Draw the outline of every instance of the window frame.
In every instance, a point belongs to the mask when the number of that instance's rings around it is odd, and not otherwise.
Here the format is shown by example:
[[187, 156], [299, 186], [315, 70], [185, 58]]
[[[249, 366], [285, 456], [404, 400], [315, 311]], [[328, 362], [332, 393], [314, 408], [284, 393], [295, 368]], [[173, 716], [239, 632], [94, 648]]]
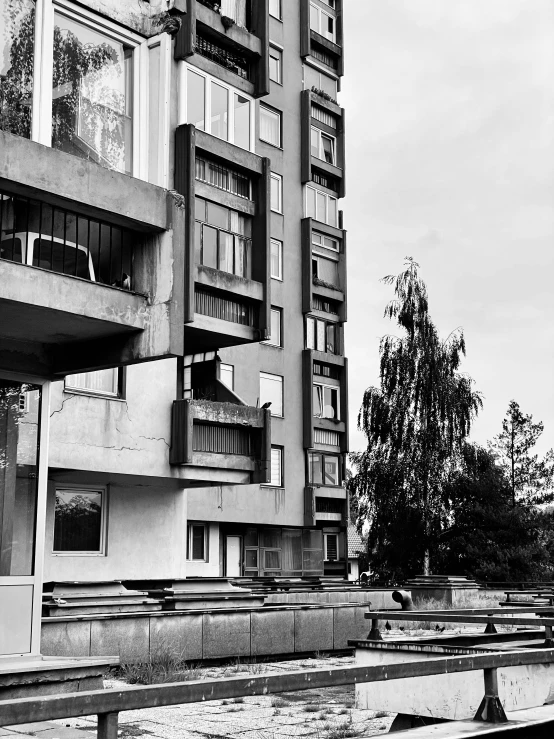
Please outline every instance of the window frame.
[[276, 213], [283, 214], [283, 177], [279, 174], [271, 171], [270, 175], [270, 179], [276, 181], [278, 184], [278, 201], [279, 199], [278, 207], [279, 209], [274, 208], [273, 205], [271, 195], [271, 186], [270, 189], [270, 210]]
[[[114, 400], [125, 401], [126, 375], [126, 367], [115, 367], [110, 369], [117, 373], [117, 391], [113, 393], [75, 386], [70, 385], [67, 381], [72, 375], [67, 375], [64, 379], [64, 388], [63, 392], [67, 394], [88, 396], [102, 398], [106, 400]], [[91, 373], [73, 373], [76, 374], [93, 374]], [[101, 372], [106, 370], [97, 370]]]
[[[283, 282], [283, 242], [279, 240], [272, 237], [270, 240], [270, 278]], [[278, 246], [278, 252], [279, 274], [277, 275], [271, 271], [272, 267], [272, 260], [271, 249], [274, 244]]]
[[[311, 21], [311, 10], [312, 8], [316, 10], [318, 14], [318, 29], [312, 28], [310, 21], [310, 28], [327, 40], [337, 45], [337, 16], [327, 11], [320, 6], [310, 1], [310, 19]], [[333, 19], [333, 27], [332, 38], [329, 37], [329, 32], [322, 33], [322, 16]]]
[[[260, 103], [259, 106], [260, 123], [259, 130], [259, 139], [264, 143], [282, 150], [283, 132], [282, 128], [283, 124], [283, 119], [282, 112], [279, 110], [270, 106]], [[261, 132], [261, 124], [262, 110], [274, 115], [278, 118], [278, 144], [263, 138]]]
[[[235, 380], [234, 365], [222, 362], [218, 363], [218, 373], [219, 371], [218, 379], [229, 389], [234, 392]], [[222, 370], [229, 372], [230, 368], [231, 382], [231, 387], [222, 379]]]
[[[55, 484], [54, 503], [52, 521], [52, 544], [51, 555], [57, 557], [103, 557], [107, 556], [107, 542], [109, 507], [109, 485], [81, 485], [61, 484]], [[82, 550], [72, 551], [54, 550], [55, 536], [56, 514], [56, 503], [55, 496], [58, 491], [70, 491], [86, 493], [99, 493], [101, 496], [101, 513], [99, 549], [95, 551]]]
[[[307, 314], [305, 324], [305, 348], [315, 351], [331, 354], [335, 356], [340, 354], [339, 338], [338, 329], [339, 324], [335, 321], [331, 321], [311, 314]], [[334, 337], [334, 341], [335, 351], [328, 351], [327, 332], [330, 327], [333, 327]], [[324, 324], [324, 349], [320, 348], [318, 341], [318, 321]], [[313, 346], [309, 345], [310, 328], [309, 330], [310, 321], [313, 325], [313, 335], [314, 339]]]
[[[263, 483], [264, 487], [284, 488], [284, 447], [281, 445], [271, 445], [271, 454], [272, 456], [274, 451], [279, 453], [279, 481], [277, 485], [272, 479], [267, 483]], [[270, 455], [270, 475], [272, 471], [272, 459]]]
[[275, 382], [280, 385], [281, 393], [281, 413], [276, 413], [274, 410], [274, 403], [269, 409], [272, 417], [284, 418], [284, 376], [268, 372], [260, 371], [259, 375], [260, 381], [260, 408], [262, 404], [262, 394], [261, 390], [262, 386], [262, 379], [271, 382]]
[[272, 5], [271, 0], [269, 0], [268, 7], [269, 5], [268, 9], [269, 15], [277, 20], [282, 21], [282, 0], [274, 0], [278, 5], [278, 10], [279, 14], [278, 16], [274, 15], [271, 11], [272, 9]]
[[[187, 521], [187, 531], [186, 554], [186, 561], [191, 562], [209, 562], [209, 526], [206, 522]], [[204, 558], [192, 558], [193, 540], [192, 531], [193, 527], [202, 527], [204, 533], [203, 540]]]
[[[255, 100], [248, 94], [195, 66], [189, 64], [185, 61], [181, 61], [179, 85], [180, 98], [179, 103], [178, 125], [190, 123], [187, 118], [188, 96], [188, 71], [193, 72], [204, 79], [204, 128], [203, 132], [217, 139], [254, 153], [256, 140], [255, 129]], [[223, 139], [211, 133], [211, 107], [212, 101], [211, 86], [212, 82], [227, 90], [227, 123], [228, 139]], [[249, 120], [250, 124], [249, 147], [246, 149], [234, 141], [235, 135], [235, 113], [234, 98], [235, 94], [246, 98], [250, 104]], [[207, 130], [209, 124], [210, 130]]]
[[[270, 61], [269, 68], [269, 79], [273, 82], [279, 85], [283, 86], [283, 49], [272, 43], [269, 43], [269, 57]], [[277, 59], [278, 79], [271, 77], [271, 58]], [[272, 56], [272, 52], [276, 53], [278, 56]]]
[[[283, 312], [282, 308], [275, 306], [271, 306], [270, 311], [270, 315], [278, 315], [279, 326], [279, 330], [278, 343], [275, 342], [271, 333], [269, 338], [260, 343], [266, 344], [266, 345], [278, 348], [283, 348]], [[270, 331], [271, 329], [271, 322], [270, 324]]]
[[[310, 149], [311, 155], [324, 162], [337, 167], [337, 138], [317, 127], [312, 125], [310, 132]], [[323, 139], [324, 137], [328, 139], [332, 142], [332, 161], [329, 162], [325, 157], [325, 152], [323, 148]], [[312, 149], [311, 138], [314, 133], [318, 136], [318, 155], [313, 154]]]
[[[339, 532], [323, 532], [323, 556], [324, 562], [340, 562], [339, 536]], [[336, 559], [329, 559], [327, 555], [328, 555], [328, 548], [327, 541], [328, 537], [335, 537], [336, 541]]]
[[[195, 236], [194, 244], [195, 254], [195, 261], [198, 256], [198, 265], [250, 280], [252, 279], [253, 240], [252, 235], [248, 236], [232, 230], [232, 220], [231, 216], [233, 212], [250, 224], [250, 234], [252, 234], [253, 220], [251, 216], [226, 205], [208, 199], [200, 196], [196, 196], [194, 220]], [[205, 228], [216, 231], [216, 267], [204, 263], [204, 240]], [[221, 262], [222, 234], [232, 237], [232, 255], [233, 271], [229, 271], [220, 267]], [[227, 211], [227, 227], [215, 225], [209, 219], [209, 213], [210, 205], [223, 209]], [[237, 255], [241, 239], [243, 243], [243, 253], [242, 257], [243, 273], [237, 272]], [[205, 220], [201, 220], [197, 217], [196, 204], [201, 200], [205, 205]], [[197, 245], [199, 245], [199, 254], [197, 254]]]
[[323, 388], [323, 391], [330, 390], [336, 392], [336, 405], [337, 411], [336, 416], [331, 417], [322, 415], [317, 415], [315, 412], [315, 403], [312, 410], [314, 418], [320, 418], [326, 420], [341, 421], [341, 405], [340, 401], [341, 389], [340, 384], [329, 384], [324, 382], [316, 381], [315, 378], [312, 382], [312, 394], [316, 386]]
[[[305, 211], [305, 217], [309, 217], [316, 221], [330, 226], [336, 228], [338, 227], [338, 198], [318, 189], [314, 185], [307, 184], [305, 187], [304, 203]], [[308, 213], [308, 191], [311, 190], [315, 193], [315, 216]], [[319, 216], [321, 215], [318, 211], [318, 201], [317, 194], [325, 196], [325, 219], [322, 220]], [[331, 200], [335, 202], [336, 221], [333, 223], [329, 221], [329, 204]]]

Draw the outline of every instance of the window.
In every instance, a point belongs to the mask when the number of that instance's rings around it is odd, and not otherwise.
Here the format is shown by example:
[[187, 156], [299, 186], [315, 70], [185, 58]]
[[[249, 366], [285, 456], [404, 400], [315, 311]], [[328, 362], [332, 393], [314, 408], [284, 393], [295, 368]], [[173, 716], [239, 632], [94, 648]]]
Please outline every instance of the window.
[[114, 397], [122, 397], [123, 372], [123, 368], [112, 368], [105, 370], [101, 370], [70, 375], [65, 378], [65, 390], [81, 392], [85, 394]]
[[338, 534], [332, 533], [324, 533], [324, 557], [325, 561], [336, 561], [339, 559], [338, 552]]
[[279, 84], [282, 84], [282, 51], [270, 45], [269, 52], [269, 76], [271, 80]]
[[206, 525], [204, 524], [189, 523], [187, 527], [187, 560], [204, 561], [208, 561], [208, 555], [207, 557], [208, 548], [207, 544], [208, 537], [207, 532], [208, 530]]
[[267, 485], [274, 487], [283, 487], [283, 448], [280, 446], [271, 446], [270, 480]]
[[260, 372], [260, 407], [267, 403], [271, 403], [270, 408], [272, 416], [283, 417], [283, 376]]
[[247, 176], [229, 167], [220, 165], [197, 156], [195, 164], [195, 175], [196, 179], [207, 183], [219, 189], [230, 192], [240, 197], [247, 199], [251, 199], [251, 181]]
[[260, 139], [276, 147], [281, 147], [281, 114], [277, 111], [260, 104]]
[[314, 188], [310, 186], [306, 186], [305, 217], [309, 217], [337, 228], [338, 220], [338, 202], [336, 198]]
[[316, 252], [312, 252], [312, 276], [314, 283], [328, 287], [340, 289], [340, 284], [338, 266], [338, 257], [333, 257], [329, 258], [321, 255]]
[[336, 139], [317, 128], [312, 126], [311, 129], [311, 155], [328, 163], [334, 165], [336, 164]]
[[195, 201], [195, 257], [196, 263], [242, 277], [250, 279], [252, 272], [252, 221], [251, 217], [234, 210], [196, 196]]
[[271, 199], [271, 210], [275, 212], [281, 213], [283, 212], [282, 203], [282, 176], [272, 172], [271, 175], [271, 191], [270, 195]]
[[339, 387], [335, 386], [326, 385], [314, 382], [313, 387], [313, 413], [314, 417], [338, 420], [340, 419], [339, 406]]
[[282, 310], [279, 308], [273, 308], [272, 306], [270, 314], [271, 323], [270, 328], [270, 338], [261, 343], [269, 344], [278, 347], [282, 347]]
[[54, 16], [54, 74], [52, 82], [52, 143], [53, 147], [85, 159], [89, 159], [113, 169], [128, 173], [132, 172], [133, 60], [133, 49], [92, 28], [56, 12]]
[[323, 92], [336, 102], [338, 92], [336, 79], [308, 65], [303, 65], [304, 85], [304, 89], [310, 90], [315, 89]]
[[283, 246], [282, 242], [275, 239], [270, 239], [270, 268], [271, 278], [283, 281], [283, 265], [282, 261], [283, 257]]
[[219, 365], [219, 378], [222, 383], [231, 390], [234, 391], [234, 366], [229, 364], [221, 363]]
[[243, 94], [206, 74], [185, 66], [184, 70], [185, 90], [184, 94], [185, 100], [186, 122], [195, 125], [198, 129], [248, 150], [254, 151], [253, 128], [253, 120], [254, 108], [252, 100]]
[[[136, 100], [141, 80], [136, 50], [143, 38], [103, 17], [96, 25], [97, 16], [86, 9], [79, 9], [79, 15], [67, 8], [54, 10], [53, 3], [28, 0], [11, 0], [0, 4], [0, 26], [5, 32], [0, 40], [0, 57], [3, 61], [0, 76], [0, 128], [121, 172], [137, 174], [138, 156], [145, 157], [136, 143], [140, 137]], [[33, 73], [36, 68], [41, 70], [41, 85], [34, 86]], [[32, 53], [40, 48], [41, 57], [35, 60]], [[42, 39], [45, 28], [51, 29]], [[38, 37], [43, 43], [34, 44]], [[149, 113], [146, 105], [145, 121]]]
[[337, 486], [341, 485], [340, 467], [340, 456], [318, 452], [308, 452], [309, 472], [309, 484], [329, 486]]
[[105, 553], [105, 530], [106, 488], [100, 488], [96, 489], [60, 488], [55, 491], [54, 532], [53, 554], [100, 555]]
[[311, 316], [307, 316], [306, 321], [306, 348], [321, 352], [335, 354], [339, 354], [338, 333], [338, 327], [336, 323]]
[[[340, 251], [339, 241], [336, 239], [314, 231], [312, 233], [312, 245], [315, 250], [324, 249], [330, 250], [337, 253]], [[320, 251], [319, 253], [325, 254], [325, 251]]]
[[336, 18], [318, 6], [311, 3], [310, 6], [310, 28], [331, 42], [336, 43]]
[[281, 21], [282, 15], [281, 0], [269, 0], [269, 14], [275, 18]]

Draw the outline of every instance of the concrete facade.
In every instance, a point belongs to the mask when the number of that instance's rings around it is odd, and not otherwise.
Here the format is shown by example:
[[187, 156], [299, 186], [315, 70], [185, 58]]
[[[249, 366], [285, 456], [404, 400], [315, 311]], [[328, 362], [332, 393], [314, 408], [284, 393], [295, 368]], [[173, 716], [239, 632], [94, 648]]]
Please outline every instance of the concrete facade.
[[[271, 17], [267, 0], [246, 2], [246, 14], [227, 30], [219, 15], [200, 0], [183, 0], [126, 8], [113, 0], [91, 0], [59, 11], [38, 0], [48, 23], [81, 23], [125, 50], [134, 70], [132, 113], [124, 123], [134, 131], [130, 166], [116, 172], [93, 135], [84, 145], [78, 124], [72, 124], [64, 150], [38, 115], [53, 104], [48, 84], [36, 90], [30, 133], [0, 131], [0, 185], [2, 209], [27, 207], [26, 231], [44, 241], [43, 210], [51, 213], [50, 267], [17, 256], [6, 224], [0, 270], [0, 371], [42, 378], [50, 383], [50, 440], [39, 538], [45, 580], [130, 580], [209, 576], [346, 575], [346, 500], [342, 479], [347, 440], [346, 368], [341, 328], [345, 319], [345, 234], [337, 200], [344, 195], [344, 113], [335, 102], [342, 72], [342, 2], [312, 1], [331, 20], [333, 43], [309, 26], [309, 2], [282, 2], [281, 18]], [[282, 378], [283, 413], [263, 410], [260, 372]], [[123, 269], [123, 245], [113, 275], [112, 229], [128, 232], [132, 247], [132, 285]], [[338, 275], [335, 286], [317, 276], [311, 259], [313, 233], [332, 242], [318, 259]], [[99, 231], [109, 228], [109, 275], [102, 278], [100, 252], [94, 265], [90, 223]], [[67, 500], [93, 501], [81, 524], [64, 518]], [[329, 389], [317, 418], [313, 396], [316, 379]], [[306, 205], [309, 187], [316, 189], [326, 205], [311, 213]], [[240, 625], [226, 637], [237, 651], [248, 650]], [[227, 134], [218, 133], [216, 110], [225, 94]], [[67, 222], [79, 224], [82, 218], [89, 237], [68, 236]], [[280, 310], [280, 338], [271, 335], [272, 311]], [[55, 244], [63, 244], [62, 268], [53, 268]], [[218, 239], [214, 264], [208, 262], [209, 237]], [[281, 258], [272, 265], [272, 239], [280, 243]], [[319, 136], [321, 151], [314, 157], [310, 130]], [[67, 243], [75, 261], [73, 273], [65, 267]], [[201, 74], [205, 98], [190, 85]], [[85, 274], [77, 275], [79, 249], [85, 257]], [[46, 51], [43, 75], [54, 74]], [[40, 223], [29, 225], [30, 202]], [[77, 631], [67, 637], [79, 651]], [[108, 628], [102, 639], [115, 640]], [[115, 368], [115, 375], [94, 375]]]

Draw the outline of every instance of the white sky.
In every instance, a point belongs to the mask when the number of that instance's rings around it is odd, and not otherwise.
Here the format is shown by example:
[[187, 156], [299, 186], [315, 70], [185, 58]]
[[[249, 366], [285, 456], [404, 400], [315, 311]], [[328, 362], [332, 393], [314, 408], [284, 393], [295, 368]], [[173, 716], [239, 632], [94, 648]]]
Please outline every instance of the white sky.
[[458, 325], [464, 328], [468, 353], [461, 369], [469, 373], [484, 396], [484, 405], [471, 437], [482, 444], [499, 432], [510, 398], [546, 425], [538, 450], [542, 452], [554, 445], [554, 305], [554, 0], [345, 0], [345, 75], [339, 103], [347, 109], [347, 195], [344, 206], [348, 234], [349, 314], [346, 337], [350, 369], [351, 450], [364, 448], [364, 436], [355, 428], [364, 388], [378, 384], [379, 338], [394, 326], [382, 317], [385, 304], [392, 296], [392, 290], [377, 281], [384, 275], [401, 271], [406, 254], [418, 260], [429, 292], [431, 314], [443, 338]]

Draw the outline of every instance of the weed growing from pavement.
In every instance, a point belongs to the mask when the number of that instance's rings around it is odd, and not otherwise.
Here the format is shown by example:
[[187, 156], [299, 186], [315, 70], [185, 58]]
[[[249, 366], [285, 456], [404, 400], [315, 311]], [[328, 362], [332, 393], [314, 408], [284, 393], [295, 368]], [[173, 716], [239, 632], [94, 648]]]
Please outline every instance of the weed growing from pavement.
[[130, 684], [144, 684], [144, 685], [186, 681], [199, 679], [203, 677], [202, 669], [187, 662], [184, 651], [180, 651], [170, 647], [167, 643], [162, 642], [153, 650], [150, 658], [147, 662], [131, 663], [122, 663], [119, 668], [119, 675]]

